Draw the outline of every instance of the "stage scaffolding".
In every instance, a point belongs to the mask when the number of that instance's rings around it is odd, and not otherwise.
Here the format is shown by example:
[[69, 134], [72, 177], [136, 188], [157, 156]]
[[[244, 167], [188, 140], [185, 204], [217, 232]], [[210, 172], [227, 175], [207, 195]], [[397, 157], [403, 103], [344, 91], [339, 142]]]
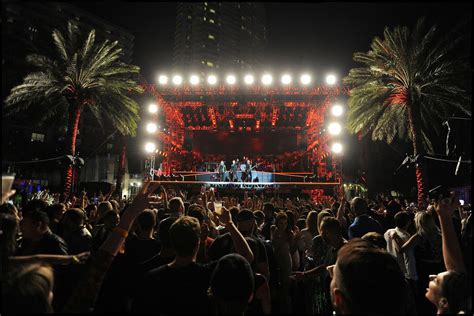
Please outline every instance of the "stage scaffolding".
[[[249, 87], [221, 85], [213, 87], [201, 85], [195, 86], [186, 85], [178, 86], [169, 85], [165, 86], [143, 83], [145, 90], [152, 95], [162, 110], [167, 128], [166, 132], [158, 131], [157, 136], [163, 145], [160, 151], [161, 165], [159, 173], [166, 176], [181, 175], [185, 181], [158, 181], [163, 184], [210, 185], [219, 187], [252, 188], [285, 187], [283, 186], [302, 187], [342, 186], [342, 170], [340, 158], [333, 159], [328, 144], [331, 136], [323, 132], [329, 105], [349, 93], [349, 88], [344, 86], [324, 86], [320, 85], [308, 87], [300, 86], [283, 87], [279, 86], [266, 87], [257, 84]], [[284, 130], [305, 131], [305, 147], [303, 151], [311, 170], [295, 181], [251, 182], [237, 182], [199, 181], [196, 177], [200, 172], [178, 171], [183, 169], [183, 157], [191, 154], [184, 146], [185, 131], [205, 131], [214, 132], [221, 130], [244, 132], [249, 131], [263, 133], [267, 131]], [[304, 115], [304, 119], [298, 121], [290, 116], [297, 110]], [[310, 175], [319, 179], [326, 177], [329, 181], [306, 181]], [[241, 119], [252, 122], [252, 126], [238, 126]], [[196, 115], [205, 118], [196, 120]], [[150, 174], [154, 175], [156, 170], [151, 170]], [[191, 112], [192, 116], [182, 114]], [[291, 119], [285, 120], [288, 115]], [[158, 160], [152, 157], [153, 162]]]

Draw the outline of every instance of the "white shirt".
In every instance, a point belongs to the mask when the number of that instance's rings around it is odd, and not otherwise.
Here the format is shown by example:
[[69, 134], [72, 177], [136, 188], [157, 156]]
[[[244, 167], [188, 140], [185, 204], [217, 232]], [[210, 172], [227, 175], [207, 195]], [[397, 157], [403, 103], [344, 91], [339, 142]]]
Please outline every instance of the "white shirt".
[[416, 263], [414, 255], [413, 250], [410, 250], [405, 253], [401, 252], [394, 238], [393, 239], [394, 233], [398, 235], [404, 244], [410, 237], [409, 233], [397, 227], [396, 228], [387, 230], [384, 235], [384, 237], [387, 243], [387, 252], [388, 252], [395, 257], [400, 267], [406, 278], [413, 280], [417, 280], [418, 278], [416, 270]]

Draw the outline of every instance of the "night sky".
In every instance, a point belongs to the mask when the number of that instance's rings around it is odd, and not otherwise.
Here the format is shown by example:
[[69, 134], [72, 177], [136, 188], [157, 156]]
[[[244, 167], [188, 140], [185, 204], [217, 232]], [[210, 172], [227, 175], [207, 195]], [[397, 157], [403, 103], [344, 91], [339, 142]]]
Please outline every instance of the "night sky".
[[[330, 71], [337, 73], [341, 77], [347, 74], [350, 68], [358, 66], [352, 60], [352, 53], [358, 51], [367, 51], [374, 36], [382, 36], [384, 27], [400, 25], [413, 26], [419, 17], [426, 16], [428, 25], [436, 24], [445, 29], [453, 26], [459, 21], [472, 19], [472, 2], [408, 3], [293, 3], [277, 2], [275, 3], [265, 3], [267, 18], [268, 40], [266, 51], [267, 69], [284, 68], [298, 72], [302, 70], [311, 71], [316, 77]], [[173, 40], [175, 27], [176, 3], [158, 2], [108, 2], [71, 2], [76, 5], [132, 32], [135, 37], [135, 64], [139, 65], [147, 80], [154, 80], [159, 71], [166, 71], [171, 68]]]
[[[265, 55], [266, 69], [275, 71], [290, 70], [294, 72], [309, 71], [319, 82], [326, 72], [334, 72], [340, 78], [345, 76], [351, 68], [359, 66], [351, 60], [354, 52], [369, 50], [372, 39], [376, 36], [383, 37], [384, 26], [393, 27], [399, 25], [405, 25], [412, 29], [419, 17], [426, 16], [428, 26], [436, 24], [439, 30], [444, 33], [461, 21], [468, 21], [466, 32], [470, 32], [472, 21], [472, 2], [376, 3], [278, 3], [265, 3], [267, 19], [268, 40]], [[134, 63], [141, 67], [142, 73], [149, 82], [154, 82], [158, 73], [169, 71], [172, 62], [176, 9], [176, 3], [134, 2], [73, 2], [74, 4], [132, 32], [135, 37]], [[370, 153], [375, 164], [371, 164], [368, 175], [377, 177], [376, 181], [389, 186], [404, 188], [414, 185], [414, 170], [400, 170], [395, 177], [393, 172], [405, 157], [405, 153], [412, 151], [410, 144], [400, 142], [389, 145], [381, 142], [375, 143], [368, 142]], [[346, 152], [343, 160], [345, 173], [355, 175], [359, 166], [356, 162], [361, 154], [359, 146], [355, 137], [346, 135]], [[445, 169], [452, 167], [443, 165], [439, 167]], [[382, 185], [376, 189], [387, 189]], [[467, 43], [469, 50], [473, 44]]]

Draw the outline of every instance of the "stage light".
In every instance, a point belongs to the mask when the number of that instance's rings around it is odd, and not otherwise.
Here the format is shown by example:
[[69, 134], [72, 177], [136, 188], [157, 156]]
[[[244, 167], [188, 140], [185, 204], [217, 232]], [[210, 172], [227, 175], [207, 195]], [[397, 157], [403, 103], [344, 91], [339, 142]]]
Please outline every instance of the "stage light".
[[209, 75], [207, 78], [207, 80], [208, 84], [213, 85], [217, 83], [217, 77], [214, 75]]
[[244, 79], [245, 84], [249, 85], [254, 83], [254, 76], [249, 74], [245, 76]]
[[303, 74], [300, 79], [301, 83], [305, 85], [308, 85], [311, 81], [311, 76], [308, 74]]
[[192, 85], [196, 85], [199, 84], [199, 80], [200, 81], [198, 76], [196, 75], [191, 75], [190, 78], [190, 82]]
[[182, 78], [181, 76], [177, 75], [175, 75], [172, 80], [175, 85], [179, 85], [181, 84], [183, 79]]
[[291, 76], [288, 74], [284, 74], [281, 78], [282, 85], [283, 84], [290, 84], [292, 80]]
[[336, 83], [336, 79], [335, 75], [329, 74], [331, 75], [327, 75], [326, 78], [326, 83], [330, 85], [332, 85]]
[[148, 109], [150, 113], [154, 113], [153, 114], [158, 112], [158, 108], [156, 104], [153, 103], [149, 105]]
[[153, 143], [149, 142], [150, 143], [146, 143], [145, 147], [145, 151], [149, 153], [151, 153], [155, 151], [156, 147], [157, 146]]
[[332, 115], [338, 117], [342, 115], [343, 113], [343, 107], [341, 105], [337, 104], [333, 106], [331, 110]]
[[331, 147], [331, 149], [334, 153], [338, 154], [341, 153], [343, 148], [341, 144], [339, 143], [333, 143]]
[[328, 125], [328, 132], [332, 135], [339, 135], [341, 132], [342, 128], [340, 124], [336, 122], [333, 122]]
[[233, 75], [228, 75], [226, 79], [226, 82], [231, 85], [235, 84], [236, 82], [236, 77]]
[[151, 133], [155, 133], [157, 130], [157, 125], [154, 123], [148, 123], [146, 126], [146, 128], [147, 132]]
[[159, 83], [159, 84], [164, 85], [166, 85], [168, 82], [168, 77], [165, 75], [160, 75], [158, 79]]
[[269, 74], [264, 74], [261, 79], [263, 84], [266, 85], [270, 85], [272, 83], [273, 79], [271, 75]]

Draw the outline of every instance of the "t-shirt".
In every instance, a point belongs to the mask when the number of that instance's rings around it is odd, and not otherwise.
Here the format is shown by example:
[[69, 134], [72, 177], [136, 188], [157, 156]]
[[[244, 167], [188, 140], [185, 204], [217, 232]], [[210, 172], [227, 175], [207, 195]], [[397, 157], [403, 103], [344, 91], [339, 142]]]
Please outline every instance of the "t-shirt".
[[161, 245], [159, 241], [155, 239], [141, 239], [136, 236], [131, 236], [126, 240], [125, 247], [125, 255], [133, 262], [142, 262], [147, 260], [158, 254], [161, 248]]
[[214, 261], [206, 264], [196, 263], [192, 263], [184, 267], [175, 268], [164, 265], [149, 271], [146, 275], [145, 281], [140, 288], [139, 292], [132, 304], [132, 312], [162, 314], [166, 315], [175, 314], [198, 314], [202, 315], [210, 313], [210, 302], [207, 296], [211, 275], [218, 261]]
[[[232, 237], [229, 232], [225, 234], [220, 235], [215, 239], [208, 249], [207, 253], [208, 257], [212, 260], [218, 260], [222, 257], [228, 254], [235, 252], [235, 250], [233, 242]], [[266, 249], [264, 241], [257, 237], [251, 236], [257, 243], [258, 247], [258, 257], [256, 262], [259, 263], [267, 262], [267, 258]]]
[[382, 235], [385, 233], [380, 223], [376, 220], [365, 214], [364, 215], [358, 216], [355, 220], [350, 226], [348, 230], [348, 234], [350, 239], [359, 238], [369, 232], [376, 232]]

